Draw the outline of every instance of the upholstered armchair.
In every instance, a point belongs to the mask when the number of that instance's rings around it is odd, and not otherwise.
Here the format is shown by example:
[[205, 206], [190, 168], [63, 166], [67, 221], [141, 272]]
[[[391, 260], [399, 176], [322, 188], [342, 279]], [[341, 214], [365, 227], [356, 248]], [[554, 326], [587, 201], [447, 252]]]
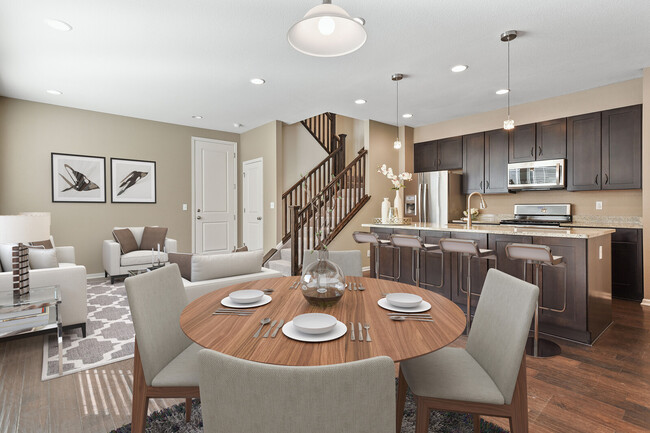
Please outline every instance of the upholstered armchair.
[[[150, 248], [141, 249], [145, 227], [115, 227], [113, 230], [129, 229], [133, 235], [137, 246], [136, 250], [123, 254], [120, 244], [114, 240], [104, 240], [103, 245], [103, 264], [106, 276], [111, 278], [111, 283], [114, 283], [116, 277], [129, 275], [129, 271], [142, 270], [152, 266], [152, 252]], [[177, 251], [177, 241], [173, 239], [165, 237], [164, 244], [160, 245], [160, 254], [156, 247], [153, 256], [154, 262], [167, 263], [168, 259], [167, 253], [172, 253]]]

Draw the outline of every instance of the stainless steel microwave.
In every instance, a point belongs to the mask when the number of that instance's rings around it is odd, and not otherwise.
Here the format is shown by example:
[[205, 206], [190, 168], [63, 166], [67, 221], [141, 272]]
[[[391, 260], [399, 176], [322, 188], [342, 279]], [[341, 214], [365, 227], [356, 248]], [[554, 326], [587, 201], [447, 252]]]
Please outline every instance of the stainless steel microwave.
[[558, 159], [556, 160], [536, 161], [520, 163], [514, 163], [508, 164], [508, 189], [513, 190], [565, 189], [565, 159]]

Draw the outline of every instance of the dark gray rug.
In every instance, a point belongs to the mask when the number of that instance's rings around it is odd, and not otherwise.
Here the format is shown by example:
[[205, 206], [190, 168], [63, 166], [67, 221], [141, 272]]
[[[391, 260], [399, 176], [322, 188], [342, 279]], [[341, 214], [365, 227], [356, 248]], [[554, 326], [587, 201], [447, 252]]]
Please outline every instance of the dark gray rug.
[[[200, 401], [194, 399], [192, 409], [191, 423], [185, 423], [185, 403], [180, 404], [152, 413], [147, 420], [146, 433], [203, 433]], [[473, 433], [473, 428], [471, 415], [449, 412], [439, 412], [431, 411], [428, 433]], [[412, 397], [409, 391], [407, 398], [401, 433], [413, 433], [415, 429], [415, 421], [416, 409]], [[508, 431], [481, 419], [481, 433], [506, 433]], [[131, 425], [127, 424], [109, 433], [131, 433]]]

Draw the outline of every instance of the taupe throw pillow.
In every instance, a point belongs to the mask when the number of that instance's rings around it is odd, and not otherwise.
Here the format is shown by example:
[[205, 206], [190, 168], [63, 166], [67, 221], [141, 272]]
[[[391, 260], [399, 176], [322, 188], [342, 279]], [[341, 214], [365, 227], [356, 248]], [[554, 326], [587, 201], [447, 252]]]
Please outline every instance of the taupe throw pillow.
[[168, 229], [163, 227], [145, 227], [143, 233], [142, 239], [140, 247], [141, 250], [158, 250], [163, 251], [164, 249], [165, 240]]
[[189, 253], [168, 253], [168, 259], [169, 263], [175, 263], [178, 265], [182, 278], [191, 281], [192, 260], [193, 254]]
[[138, 246], [134, 236], [132, 232], [128, 229], [117, 229], [113, 230], [113, 236], [115, 241], [119, 243], [121, 248], [122, 254], [126, 254], [130, 252], [138, 250]]
[[33, 242], [30, 243], [31, 246], [41, 246], [45, 249], [52, 249], [54, 248], [52, 244], [51, 240], [48, 239], [48, 240]]

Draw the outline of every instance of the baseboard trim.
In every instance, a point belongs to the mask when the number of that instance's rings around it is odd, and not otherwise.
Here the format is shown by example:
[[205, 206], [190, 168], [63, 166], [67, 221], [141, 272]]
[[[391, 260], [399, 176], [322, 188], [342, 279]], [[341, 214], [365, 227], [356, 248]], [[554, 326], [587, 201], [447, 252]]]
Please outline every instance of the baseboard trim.
[[646, 306], [650, 307], [650, 299], [643, 299], [641, 303], [642, 306]]
[[366, 267], [362, 267], [362, 272], [369, 272], [370, 270], [370, 266], [364, 266]]
[[106, 278], [104, 273], [97, 273], [93, 274], [87, 274], [87, 280], [94, 279]]

